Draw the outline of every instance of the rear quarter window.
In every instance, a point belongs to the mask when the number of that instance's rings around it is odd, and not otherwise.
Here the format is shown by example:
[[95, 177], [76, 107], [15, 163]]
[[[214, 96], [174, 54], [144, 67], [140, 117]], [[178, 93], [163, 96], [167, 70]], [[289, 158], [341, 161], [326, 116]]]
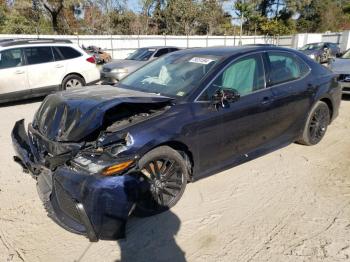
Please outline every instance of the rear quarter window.
[[274, 85], [291, 81], [299, 79], [305, 76], [310, 70], [309, 66], [300, 58], [292, 53], [282, 52], [269, 52], [268, 55], [270, 66], [269, 84]]
[[78, 51], [73, 48], [69, 47], [57, 47], [60, 52], [64, 58], [65, 59], [71, 59], [76, 58], [82, 56], [82, 54]]

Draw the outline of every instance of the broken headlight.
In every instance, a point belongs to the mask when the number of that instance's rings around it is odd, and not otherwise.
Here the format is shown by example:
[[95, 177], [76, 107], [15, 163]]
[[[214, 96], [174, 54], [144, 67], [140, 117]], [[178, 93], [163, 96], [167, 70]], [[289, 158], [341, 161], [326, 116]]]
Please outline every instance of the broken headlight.
[[71, 162], [73, 166], [77, 168], [82, 169], [90, 173], [97, 174], [99, 173], [103, 175], [113, 175], [122, 172], [131, 167], [135, 160], [130, 160], [128, 159], [124, 160], [117, 158], [118, 154], [127, 150], [134, 144], [134, 140], [131, 134], [127, 133], [122, 142], [104, 147], [105, 148], [100, 147], [83, 151], [80, 152]]
[[116, 175], [125, 171], [132, 167], [135, 161], [127, 159], [125, 160], [118, 159], [118, 161], [115, 159], [102, 159], [101, 160], [102, 156], [96, 158], [96, 157], [84, 155], [79, 155], [71, 162], [74, 167], [88, 172], [92, 174], [100, 174], [105, 176]]

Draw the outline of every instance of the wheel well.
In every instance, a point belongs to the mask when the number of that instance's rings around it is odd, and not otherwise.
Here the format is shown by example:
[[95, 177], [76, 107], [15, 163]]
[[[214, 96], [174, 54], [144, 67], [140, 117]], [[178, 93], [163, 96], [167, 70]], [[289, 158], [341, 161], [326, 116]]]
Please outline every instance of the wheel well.
[[189, 149], [185, 144], [177, 141], [169, 141], [158, 146], [162, 146], [164, 145], [168, 146], [177, 151], [182, 155], [187, 163], [190, 179], [190, 180], [192, 179], [194, 163], [193, 156], [192, 152]]
[[327, 104], [328, 107], [330, 112], [330, 119], [332, 119], [333, 115], [333, 106], [331, 100], [328, 98], [323, 98], [319, 100]]
[[67, 74], [63, 79], [62, 82], [65, 81], [63, 80], [69, 76], [73, 76], [72, 75], [78, 76], [82, 78], [84, 82], [84, 86], [86, 83], [85, 79], [81, 74], [77, 73], [71, 73]]

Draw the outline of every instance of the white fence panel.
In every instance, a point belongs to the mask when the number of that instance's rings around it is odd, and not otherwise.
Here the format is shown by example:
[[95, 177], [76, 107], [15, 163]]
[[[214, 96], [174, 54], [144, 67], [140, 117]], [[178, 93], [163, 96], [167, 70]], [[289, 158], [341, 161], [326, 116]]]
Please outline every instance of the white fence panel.
[[340, 33], [332, 33], [328, 34], [323, 34], [322, 37], [322, 41], [324, 42], [328, 42], [337, 43], [337, 44], [341, 43], [341, 38], [342, 34]]
[[77, 35], [0, 35], [0, 39], [9, 38], [55, 38], [71, 40], [75, 44], [87, 46], [92, 45], [101, 47], [101, 48], [110, 52], [113, 58], [124, 58], [129, 54], [139, 47], [158, 46], [177, 46], [182, 48], [193, 47], [220, 46], [238, 46], [241, 41], [243, 45], [250, 44], [276, 44], [285, 47], [299, 48], [308, 43], [324, 41], [338, 43], [343, 49], [350, 48], [350, 42], [349, 31], [341, 33], [315, 34], [299, 34], [291, 36], [280, 36], [276, 37], [264, 36], [237, 36], [181, 36], [169, 35], [170, 36], [161, 35]]

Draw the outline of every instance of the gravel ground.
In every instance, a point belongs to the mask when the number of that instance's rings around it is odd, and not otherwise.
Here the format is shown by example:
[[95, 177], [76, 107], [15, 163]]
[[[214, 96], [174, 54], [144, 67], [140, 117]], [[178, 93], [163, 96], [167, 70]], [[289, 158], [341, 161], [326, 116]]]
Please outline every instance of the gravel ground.
[[336, 261], [350, 261], [350, 101], [343, 100], [340, 111], [340, 115], [330, 127], [323, 141], [317, 146], [309, 147], [293, 144], [283, 149], [189, 185], [181, 201], [170, 211], [157, 216], [143, 219], [131, 219], [128, 224], [126, 241], [102, 241], [91, 244], [84, 237], [72, 234], [60, 228], [47, 217], [36, 191], [35, 182], [30, 176], [21, 172], [21, 168], [12, 161], [13, 152], [10, 139], [10, 133], [15, 121], [23, 117], [29, 122], [40, 102], [34, 101], [0, 108], [0, 160], [1, 164], [0, 175], [0, 261], [162, 261]]

